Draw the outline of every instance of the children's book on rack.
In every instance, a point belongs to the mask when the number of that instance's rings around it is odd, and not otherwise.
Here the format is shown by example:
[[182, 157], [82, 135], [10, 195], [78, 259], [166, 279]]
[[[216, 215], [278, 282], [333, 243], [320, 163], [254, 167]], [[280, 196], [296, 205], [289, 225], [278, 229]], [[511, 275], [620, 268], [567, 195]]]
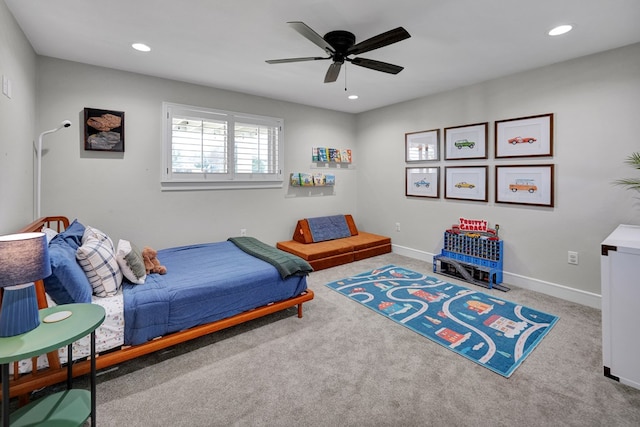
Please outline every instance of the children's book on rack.
[[342, 149], [341, 154], [341, 161], [344, 163], [352, 163], [352, 153], [351, 149]]
[[315, 173], [315, 174], [294, 172], [290, 176], [290, 184], [293, 186], [300, 186], [304, 187], [311, 186], [331, 186], [335, 185], [335, 175], [331, 174]]
[[329, 157], [328, 156], [328, 149], [325, 147], [319, 147], [317, 148], [318, 152], [318, 161], [323, 162], [328, 162]]
[[321, 147], [312, 147], [312, 161], [315, 162], [352, 163], [352, 150], [350, 149], [335, 148]]

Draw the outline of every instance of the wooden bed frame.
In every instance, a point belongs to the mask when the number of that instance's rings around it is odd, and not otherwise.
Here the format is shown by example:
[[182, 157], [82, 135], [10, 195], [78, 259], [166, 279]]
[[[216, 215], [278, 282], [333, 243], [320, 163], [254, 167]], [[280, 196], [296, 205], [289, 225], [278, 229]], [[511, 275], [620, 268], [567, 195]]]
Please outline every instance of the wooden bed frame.
[[[231, 317], [170, 334], [135, 346], [123, 346], [116, 350], [109, 350], [103, 354], [98, 355], [96, 359], [96, 369], [102, 369], [184, 342], [292, 307], [297, 305], [298, 317], [303, 318], [302, 304], [313, 299], [315, 293], [308, 289], [298, 296], [254, 309]], [[22, 403], [28, 401], [28, 393], [41, 388], [66, 381], [67, 375], [66, 367], [62, 367], [59, 360], [58, 351], [47, 353], [49, 367], [37, 371], [36, 362], [37, 358], [32, 358], [32, 372], [23, 374], [18, 374], [18, 362], [14, 362], [14, 373], [10, 382], [10, 397], [19, 396]], [[44, 226], [61, 232], [69, 226], [68, 218], [61, 216], [42, 217], [22, 229], [18, 233], [33, 232], [40, 232]], [[74, 362], [73, 373], [74, 377], [90, 373], [90, 360], [78, 360]], [[36, 281], [36, 290], [39, 307], [44, 308], [48, 307], [43, 281]]]

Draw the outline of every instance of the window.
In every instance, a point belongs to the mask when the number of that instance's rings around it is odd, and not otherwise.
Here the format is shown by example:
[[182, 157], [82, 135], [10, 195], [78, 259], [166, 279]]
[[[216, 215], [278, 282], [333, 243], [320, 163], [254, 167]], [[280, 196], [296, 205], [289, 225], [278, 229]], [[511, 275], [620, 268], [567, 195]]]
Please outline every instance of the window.
[[198, 189], [282, 187], [283, 182], [282, 173], [283, 166], [282, 119], [168, 103], [164, 102], [163, 107], [163, 165], [162, 188], [168, 190]]

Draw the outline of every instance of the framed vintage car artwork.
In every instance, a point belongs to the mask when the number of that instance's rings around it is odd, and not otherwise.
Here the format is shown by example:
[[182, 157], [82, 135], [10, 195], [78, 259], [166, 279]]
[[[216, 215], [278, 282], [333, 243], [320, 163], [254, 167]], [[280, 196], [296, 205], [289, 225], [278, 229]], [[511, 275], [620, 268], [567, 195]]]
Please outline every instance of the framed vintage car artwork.
[[445, 198], [486, 202], [488, 199], [487, 193], [488, 175], [488, 166], [449, 166], [445, 168]]
[[480, 123], [454, 127], [449, 127], [444, 129], [444, 144], [445, 160], [487, 159], [487, 153], [488, 122]]
[[501, 158], [526, 157], [548, 157], [553, 155], [553, 121], [554, 115], [551, 113], [541, 115], [495, 121], [495, 158]]
[[436, 161], [440, 159], [439, 146], [439, 129], [435, 129], [433, 130], [423, 131], [417, 132], [405, 133], [405, 161], [408, 162], [431, 161]]
[[505, 203], [526, 205], [554, 207], [554, 164], [542, 164], [540, 165], [504, 165], [496, 166], [495, 197], [496, 203]]
[[405, 186], [405, 196], [416, 197], [439, 198], [440, 167], [428, 167], [424, 168], [418, 167], [406, 167]]

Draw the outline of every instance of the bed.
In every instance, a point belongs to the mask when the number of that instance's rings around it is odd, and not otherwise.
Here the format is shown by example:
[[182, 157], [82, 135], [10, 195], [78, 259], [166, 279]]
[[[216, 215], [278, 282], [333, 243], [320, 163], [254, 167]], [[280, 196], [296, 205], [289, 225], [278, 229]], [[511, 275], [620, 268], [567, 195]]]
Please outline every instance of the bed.
[[[18, 232], [46, 231], [50, 239], [49, 252], [54, 273], [44, 281], [36, 282], [38, 304], [42, 308], [58, 303], [75, 302], [89, 302], [102, 305], [107, 313], [106, 322], [96, 331], [97, 369], [101, 369], [223, 329], [296, 306], [298, 318], [303, 317], [302, 304], [314, 298], [313, 290], [307, 289], [307, 275], [312, 269], [305, 261], [251, 238], [232, 238], [227, 241], [192, 245], [158, 250], [158, 258], [167, 269], [165, 275], [153, 274], [147, 275], [142, 285], [124, 279], [118, 289], [101, 288], [102, 296], [97, 296], [94, 282], [88, 296], [85, 285], [69, 286], [75, 279], [82, 280], [73, 262], [63, 269], [60, 253], [74, 254], [82, 244], [82, 236], [90, 227], [62, 216], [40, 218]], [[24, 396], [32, 391], [66, 380], [66, 348], [42, 357], [13, 363], [10, 396]], [[89, 342], [87, 337], [73, 344], [74, 376], [89, 373]]]

